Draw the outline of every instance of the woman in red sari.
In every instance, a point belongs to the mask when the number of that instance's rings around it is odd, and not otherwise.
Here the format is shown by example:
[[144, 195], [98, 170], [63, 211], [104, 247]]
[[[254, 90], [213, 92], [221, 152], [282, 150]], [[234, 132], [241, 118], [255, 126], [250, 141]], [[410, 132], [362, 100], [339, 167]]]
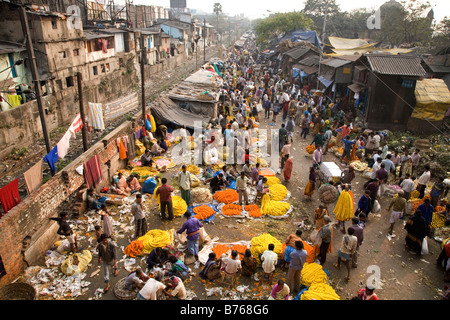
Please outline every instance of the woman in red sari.
[[291, 174], [293, 166], [293, 162], [292, 157], [291, 159], [288, 153], [285, 157], [286, 160], [284, 164], [284, 180], [288, 182], [290, 180], [291, 176]]

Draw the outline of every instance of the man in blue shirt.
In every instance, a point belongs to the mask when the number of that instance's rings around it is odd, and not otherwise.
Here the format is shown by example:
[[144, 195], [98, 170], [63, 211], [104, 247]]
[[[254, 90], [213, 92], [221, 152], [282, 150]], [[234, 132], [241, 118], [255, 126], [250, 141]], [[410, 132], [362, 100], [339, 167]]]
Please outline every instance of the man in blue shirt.
[[422, 216], [425, 220], [428, 228], [431, 223], [434, 209], [431, 203], [430, 199], [426, 198], [425, 200], [424, 198], [424, 203], [418, 206], [417, 210], [421, 211], [422, 215]]
[[300, 288], [301, 278], [301, 273], [307, 257], [307, 252], [304, 248], [303, 241], [295, 241], [295, 250], [290, 255], [291, 259], [287, 276], [286, 282], [290, 289], [291, 293], [295, 292], [299, 292]]
[[344, 147], [343, 154], [341, 160], [344, 160], [345, 156], [346, 157], [350, 160], [351, 155], [351, 151], [353, 146], [356, 142], [356, 139], [352, 140], [354, 141], [349, 140], [349, 136], [345, 136], [347, 137], [343, 138]]
[[396, 169], [394, 164], [391, 159], [391, 154], [388, 154], [386, 157], [386, 159], [382, 160], [382, 164], [384, 164], [385, 168], [385, 170], [389, 173], [387, 174], [395, 173], [395, 169]]
[[370, 191], [366, 190], [359, 200], [358, 205], [358, 207], [355, 213], [356, 216], [360, 214], [361, 212], [366, 214], [366, 216], [369, 212], [370, 206]]
[[198, 255], [199, 249], [198, 241], [200, 234], [200, 230], [203, 226], [199, 220], [195, 218], [191, 217], [191, 213], [188, 210], [184, 215], [187, 219], [182, 226], [176, 233], [180, 234], [186, 231], [187, 235], [187, 242], [188, 252], [193, 255], [198, 259]]

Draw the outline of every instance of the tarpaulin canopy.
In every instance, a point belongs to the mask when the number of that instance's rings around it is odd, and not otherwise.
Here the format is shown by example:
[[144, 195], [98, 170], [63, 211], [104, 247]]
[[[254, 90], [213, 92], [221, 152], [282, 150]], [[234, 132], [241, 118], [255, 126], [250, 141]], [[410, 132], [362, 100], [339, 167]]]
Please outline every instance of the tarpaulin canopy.
[[375, 45], [378, 43], [374, 43], [370, 44], [366, 41], [362, 39], [354, 39], [335, 37], [329, 37], [328, 39], [333, 48], [338, 49], [353, 49], [357, 48], [370, 47]]
[[307, 41], [314, 44], [315, 45], [319, 48], [320, 48], [320, 41], [316, 31], [304, 30], [300, 29], [288, 33], [279, 41], [281, 42], [287, 39], [288, 39], [292, 42], [301, 41]]
[[416, 101], [416, 105], [411, 116], [413, 118], [431, 121], [440, 121], [444, 119], [446, 113], [450, 106], [450, 92], [445, 82], [441, 79], [425, 79], [417, 81], [415, 91]]
[[186, 125], [187, 128], [193, 129], [195, 121], [199, 121], [203, 124], [209, 122], [211, 118], [205, 115], [193, 113], [183, 109], [170, 99], [169, 97], [163, 96], [151, 103], [151, 109], [152, 113], [158, 120], [158, 122], [165, 124], [173, 124], [181, 126]]

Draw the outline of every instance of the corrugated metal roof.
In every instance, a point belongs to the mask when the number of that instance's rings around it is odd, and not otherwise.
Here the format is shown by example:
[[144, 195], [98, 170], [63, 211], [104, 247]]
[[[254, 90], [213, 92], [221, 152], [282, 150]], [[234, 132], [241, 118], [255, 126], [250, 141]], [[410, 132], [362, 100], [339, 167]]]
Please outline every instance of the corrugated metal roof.
[[297, 60], [302, 57], [309, 51], [312, 49], [306, 47], [302, 47], [298, 46], [284, 53], [289, 56], [295, 60]]
[[299, 60], [299, 64], [309, 66], [317, 65], [318, 67], [319, 63], [320, 57], [316, 55], [312, 55], [308, 57], [300, 61]]
[[419, 57], [404, 55], [376, 54], [367, 54], [366, 56], [372, 70], [377, 73], [389, 75], [416, 76], [422, 77], [428, 75], [424, 69], [421, 64], [421, 60]]
[[352, 63], [350, 62], [352, 61], [337, 59], [328, 59], [330, 60], [323, 61], [322, 64], [334, 68], [338, 68], [344, 65]]
[[314, 74], [318, 72], [318, 66], [308, 66], [300, 64], [297, 64], [292, 67], [295, 68], [299, 69], [303, 71], [307, 74], [309, 75]]

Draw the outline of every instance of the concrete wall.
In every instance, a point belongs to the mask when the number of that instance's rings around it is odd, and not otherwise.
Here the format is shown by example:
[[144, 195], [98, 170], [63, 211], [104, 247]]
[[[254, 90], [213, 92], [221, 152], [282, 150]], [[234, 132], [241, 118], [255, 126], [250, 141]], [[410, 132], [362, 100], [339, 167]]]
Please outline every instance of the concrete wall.
[[[97, 187], [97, 191], [108, 185], [112, 177], [117, 170], [126, 167], [126, 160], [120, 160], [117, 146], [112, 152], [105, 147], [117, 138], [133, 132], [133, 122], [127, 121], [108, 135], [104, 139], [93, 146], [25, 199], [0, 219], [0, 244], [0, 252], [7, 274], [0, 279], [0, 286], [6, 285], [16, 279], [28, 266], [37, 264], [47, 251], [59, 237], [56, 233], [58, 227], [56, 222], [48, 220], [52, 217], [56, 217], [59, 212], [59, 208], [67, 198], [85, 184], [84, 176], [78, 174], [75, 169], [87, 161], [93, 156], [98, 154], [102, 164], [103, 180]], [[111, 162], [110, 170], [106, 165], [107, 160]]]

